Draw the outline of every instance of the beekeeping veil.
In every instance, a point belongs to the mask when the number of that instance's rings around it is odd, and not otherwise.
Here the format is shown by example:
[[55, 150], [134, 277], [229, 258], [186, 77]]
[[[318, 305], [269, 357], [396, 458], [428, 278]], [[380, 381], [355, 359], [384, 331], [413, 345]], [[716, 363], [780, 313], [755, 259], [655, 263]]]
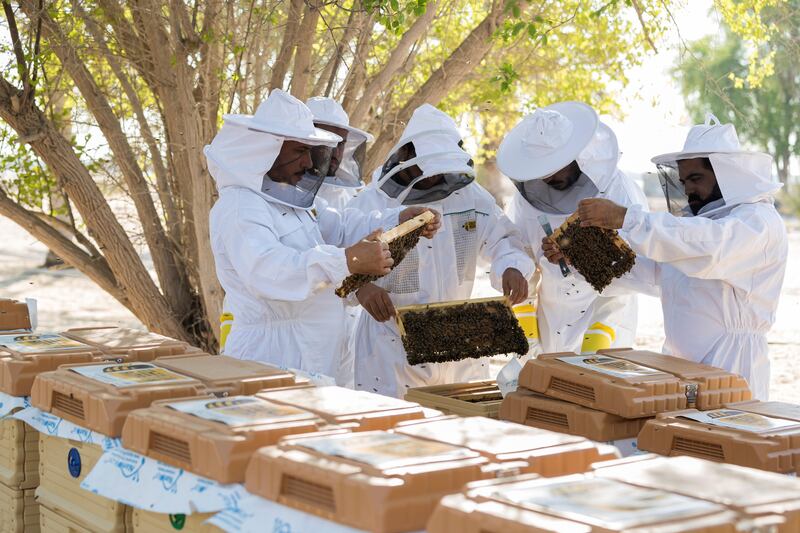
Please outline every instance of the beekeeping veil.
[[713, 114], [707, 113], [705, 123], [693, 126], [689, 131], [682, 151], [664, 154], [652, 158], [652, 162], [657, 165], [662, 186], [670, 213], [679, 216], [694, 216], [688, 205], [688, 200], [678, 174], [678, 162], [682, 160], [701, 158], [709, 159], [722, 195], [722, 199], [711, 202], [702, 208], [696, 215], [711, 218], [723, 217], [736, 205], [770, 199], [782, 185], [772, 178], [772, 157], [765, 153], [742, 150], [735, 128], [732, 124], [721, 124]]
[[328, 125], [347, 130], [347, 137], [344, 143], [344, 149], [340, 165], [333, 175], [326, 176], [325, 183], [338, 187], [355, 188], [363, 187], [364, 183], [362, 179], [366, 154], [366, 145], [373, 140], [373, 136], [366, 132], [350, 125], [349, 117], [341, 105], [333, 99], [325, 97], [311, 97], [306, 103], [314, 117], [314, 123], [318, 125]]
[[[341, 140], [340, 136], [314, 127], [313, 116], [305, 104], [281, 90], [275, 89], [265, 101], [260, 104], [254, 115], [229, 114], [223, 116], [224, 124], [211, 143], [204, 148], [210, 174], [215, 179], [218, 191], [228, 187], [244, 187], [257, 192], [270, 201], [302, 209], [311, 209], [317, 192], [325, 178], [332, 150]], [[283, 143], [286, 139], [312, 146], [312, 157], [313, 167], [295, 184], [277, 182], [267, 175], [278, 157]]]
[[[588, 105], [577, 102], [562, 102], [538, 109], [533, 113], [528, 115], [506, 135], [497, 152], [497, 164], [501, 171], [508, 176], [526, 200], [536, 209], [551, 214], [569, 214], [574, 212], [582, 199], [596, 196], [598, 192], [606, 190], [616, 175], [619, 152], [616, 136], [610, 128], [599, 120], [595, 111]], [[543, 181], [574, 162], [578, 162], [581, 173], [576, 182], [566, 190], [557, 190]]]

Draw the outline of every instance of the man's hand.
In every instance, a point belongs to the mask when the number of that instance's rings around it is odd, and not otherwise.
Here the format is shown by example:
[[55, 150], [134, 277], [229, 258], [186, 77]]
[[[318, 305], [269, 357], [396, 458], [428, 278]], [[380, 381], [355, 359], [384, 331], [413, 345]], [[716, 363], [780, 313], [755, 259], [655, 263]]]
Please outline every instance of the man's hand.
[[395, 315], [395, 309], [387, 291], [384, 289], [372, 283], [368, 283], [362, 287], [356, 292], [356, 296], [359, 302], [366, 311], [378, 322], [385, 322]]
[[551, 237], [547, 236], [542, 239], [542, 250], [546, 259], [553, 264], [558, 264], [562, 260], [568, 263], [570, 263], [560, 248]]
[[421, 235], [426, 238], [431, 239], [441, 227], [441, 214], [437, 211], [433, 209], [425, 207], [412, 206], [407, 208], [400, 212], [399, 217], [399, 223], [405, 222], [429, 210], [435, 217], [433, 221], [426, 225]]
[[583, 199], [579, 204], [577, 213], [580, 218], [582, 227], [594, 226], [609, 229], [618, 229], [622, 228], [628, 208], [620, 206], [609, 200], [598, 198]]
[[518, 269], [511, 268], [507, 268], [503, 274], [502, 281], [503, 292], [508, 298], [511, 305], [516, 305], [524, 301], [528, 296], [528, 282]]
[[367, 274], [384, 276], [389, 273], [394, 262], [391, 256], [388, 245], [382, 242], [378, 238], [383, 230], [378, 229], [357, 243], [345, 249], [345, 253], [347, 260], [348, 269], [353, 274]]

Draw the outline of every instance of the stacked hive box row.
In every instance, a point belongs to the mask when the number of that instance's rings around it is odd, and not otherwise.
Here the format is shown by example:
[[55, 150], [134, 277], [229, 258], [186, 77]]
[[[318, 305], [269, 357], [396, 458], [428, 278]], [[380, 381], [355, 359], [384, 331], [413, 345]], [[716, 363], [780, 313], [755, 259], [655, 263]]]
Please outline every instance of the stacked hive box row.
[[631, 350], [609, 350], [593, 355], [547, 354], [527, 362], [519, 377], [519, 388], [504, 399], [500, 412], [500, 418], [528, 425], [582, 436], [602, 442], [636, 438], [647, 420], [660, 413], [691, 407], [704, 410], [719, 408], [729, 403], [750, 400], [751, 394], [743, 378], [720, 369], [657, 353]]

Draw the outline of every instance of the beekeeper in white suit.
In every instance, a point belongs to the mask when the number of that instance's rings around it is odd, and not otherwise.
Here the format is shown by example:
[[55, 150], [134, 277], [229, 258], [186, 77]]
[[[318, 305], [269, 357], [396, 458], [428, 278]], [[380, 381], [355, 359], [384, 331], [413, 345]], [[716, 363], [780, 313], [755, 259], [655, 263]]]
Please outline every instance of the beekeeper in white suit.
[[617, 168], [619, 152], [616, 136], [611, 129], [600, 121], [595, 111], [588, 105], [576, 102], [563, 102], [544, 107], [527, 116], [506, 135], [497, 152], [497, 163], [500, 170], [513, 181], [517, 191], [507, 210], [509, 218], [523, 231], [526, 246], [538, 265], [539, 272], [531, 288], [531, 299], [515, 309], [531, 345], [530, 354], [560, 352], [592, 353], [599, 349], [633, 346], [637, 319], [637, 305], [635, 293], [611, 297], [597, 293], [581, 275], [565, 265], [551, 264], [544, 257], [542, 243], [547, 234], [541, 222], [546, 222], [552, 230], [561, 225], [577, 208], [580, 201], [586, 198], [605, 198], [626, 206], [646, 206], [646, 198], [640, 188]]
[[373, 181], [350, 205], [365, 211], [421, 204], [430, 206], [442, 213], [442, 228], [430, 242], [419, 243], [388, 276], [360, 289], [355, 296], [367, 312], [361, 314], [356, 331], [355, 388], [401, 398], [412, 387], [490, 378], [488, 360], [469, 359], [457, 362], [409, 366], [393, 315], [399, 306], [470, 298], [475, 277], [477, 257], [481, 255], [491, 261], [491, 279], [494, 287], [508, 294], [514, 304], [527, 297], [527, 280], [533, 272], [533, 263], [524, 251], [518, 233], [496, 204], [494, 198], [474, 181], [475, 174], [471, 158], [459, 145], [460, 136], [441, 117], [441, 112], [428, 105], [414, 112], [403, 135]]
[[[344, 340], [342, 321], [345, 306], [332, 290], [350, 273], [387, 274], [393, 262], [387, 246], [376, 240], [377, 229], [390, 227], [423, 212], [424, 208], [365, 213], [354, 210], [337, 211], [314, 199], [325, 176], [331, 151], [342, 139], [334, 134], [314, 127], [312, 114], [306, 105], [285, 92], [275, 89], [253, 115], [225, 115], [223, 126], [205, 152], [210, 173], [216, 181], [220, 196], [210, 213], [210, 235], [219, 280], [226, 293], [225, 310], [233, 314], [233, 324], [223, 353], [242, 359], [251, 359], [334, 377], [339, 369]], [[438, 220], [426, 228], [426, 236], [432, 236], [438, 226]]]
[[363, 177], [363, 167], [365, 160], [367, 143], [373, 141], [373, 136], [362, 130], [350, 125], [348, 115], [340, 104], [336, 100], [326, 97], [311, 97], [306, 102], [314, 117], [315, 127], [337, 134], [343, 139], [334, 150], [331, 159], [327, 176], [318, 193], [318, 197], [325, 199], [330, 207], [340, 210], [344, 209], [360, 189], [364, 187]]
[[746, 378], [756, 399], [768, 400], [770, 376], [767, 334], [773, 324], [784, 277], [788, 248], [784, 223], [774, 206], [773, 195], [781, 186], [771, 178], [772, 158], [767, 154], [742, 150], [733, 124], [721, 124], [710, 114], [705, 123], [691, 128], [682, 151], [658, 156], [651, 160], [658, 165], [671, 213], [648, 213], [636, 206], [627, 208], [605, 200], [585, 200], [578, 209], [582, 224], [624, 230], [626, 239], [638, 255], [632, 273], [615, 283], [661, 296], [666, 338], [664, 352], [738, 373]]

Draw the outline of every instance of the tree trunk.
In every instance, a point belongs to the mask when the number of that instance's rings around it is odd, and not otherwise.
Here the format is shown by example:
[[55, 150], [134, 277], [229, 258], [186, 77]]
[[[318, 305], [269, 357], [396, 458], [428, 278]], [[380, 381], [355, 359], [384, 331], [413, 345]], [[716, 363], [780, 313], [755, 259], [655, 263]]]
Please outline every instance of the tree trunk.
[[291, 94], [300, 100], [305, 101], [308, 96], [308, 88], [311, 75], [311, 54], [316, 34], [316, 28], [320, 15], [320, 6], [313, 2], [309, 2], [306, 7], [304, 16], [296, 38], [297, 46], [295, 57], [294, 69], [291, 82]]
[[296, 37], [301, 21], [301, 16], [304, 2], [301, 0], [290, 0], [286, 28], [285, 26], [281, 47], [272, 68], [272, 75], [270, 81], [270, 90], [283, 87], [286, 74], [289, 70], [289, 66], [296, 44]]

